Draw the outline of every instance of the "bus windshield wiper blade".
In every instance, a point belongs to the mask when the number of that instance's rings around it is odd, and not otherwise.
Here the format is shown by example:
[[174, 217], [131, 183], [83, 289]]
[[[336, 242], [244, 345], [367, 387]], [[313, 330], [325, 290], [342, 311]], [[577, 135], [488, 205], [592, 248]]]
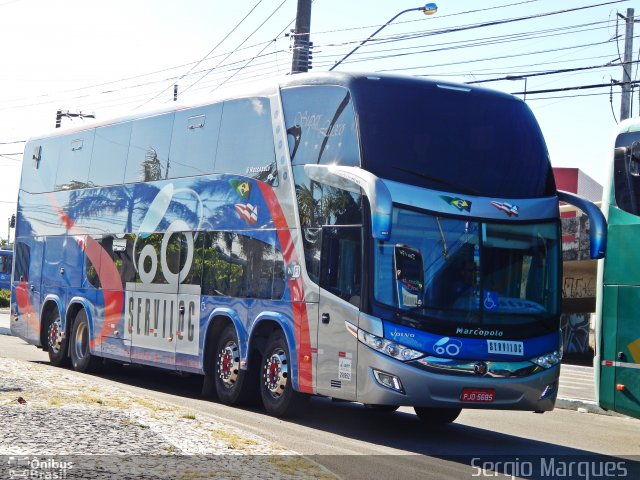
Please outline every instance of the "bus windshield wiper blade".
[[429, 175], [424, 173], [411, 170], [400, 167], [396, 167], [397, 169], [410, 174], [435, 182], [451, 187], [455, 192], [463, 194], [469, 194], [474, 195], [481, 196], [480, 192], [474, 189], [467, 187], [461, 187], [453, 182], [449, 181], [445, 179]]

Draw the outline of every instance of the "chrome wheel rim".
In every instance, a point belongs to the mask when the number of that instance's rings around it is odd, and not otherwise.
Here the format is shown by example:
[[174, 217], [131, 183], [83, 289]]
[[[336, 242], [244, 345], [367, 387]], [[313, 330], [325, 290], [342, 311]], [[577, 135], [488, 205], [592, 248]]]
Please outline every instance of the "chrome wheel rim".
[[49, 325], [48, 332], [48, 345], [51, 350], [55, 353], [59, 353], [62, 347], [62, 342], [63, 334], [60, 317], [58, 317]]
[[220, 352], [218, 356], [218, 377], [226, 388], [232, 388], [236, 382], [238, 377], [240, 365], [239, 350], [238, 345], [233, 341], [229, 341]]
[[273, 398], [278, 399], [284, 393], [288, 379], [288, 363], [286, 355], [283, 349], [278, 348], [268, 357], [264, 365], [264, 384], [267, 390]]

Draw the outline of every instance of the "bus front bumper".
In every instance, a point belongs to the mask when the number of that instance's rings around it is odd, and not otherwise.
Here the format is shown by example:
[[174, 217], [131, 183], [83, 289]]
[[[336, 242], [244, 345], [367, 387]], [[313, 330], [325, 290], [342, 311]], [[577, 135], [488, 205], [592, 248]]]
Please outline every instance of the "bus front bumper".
[[469, 361], [472, 367], [478, 364], [477, 371], [465, 371], [453, 368], [433, 368], [429, 363], [416, 361], [404, 363], [377, 352], [363, 344], [358, 344], [357, 401], [367, 404], [415, 406], [446, 408], [472, 408], [517, 410], [543, 412], [553, 410], [557, 394], [560, 365], [545, 369], [532, 365], [530, 369], [518, 368], [531, 362], [514, 362], [513, 372], [504, 368], [506, 363], [475, 361]]

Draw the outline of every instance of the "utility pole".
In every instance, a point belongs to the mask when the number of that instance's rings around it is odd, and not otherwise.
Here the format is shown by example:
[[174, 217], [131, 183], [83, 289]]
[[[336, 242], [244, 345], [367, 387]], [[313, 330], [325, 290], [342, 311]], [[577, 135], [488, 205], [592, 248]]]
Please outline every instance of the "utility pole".
[[294, 33], [294, 40], [292, 66], [291, 73], [300, 73], [309, 71], [310, 45], [310, 35], [311, 9], [312, 0], [298, 0], [296, 21]]
[[74, 117], [87, 118], [95, 118], [95, 114], [85, 114], [81, 112], [76, 113], [72, 113], [68, 111], [63, 111], [59, 109], [56, 113], [56, 123], [55, 128], [61, 128], [61, 120], [63, 116], [70, 118]]
[[618, 14], [620, 17], [624, 18], [626, 23], [625, 34], [625, 43], [623, 64], [622, 65], [623, 69], [622, 90], [621, 100], [620, 121], [624, 120], [630, 117], [631, 103], [631, 94], [632, 90], [631, 79], [632, 62], [633, 42], [634, 8], [628, 8], [626, 17]]

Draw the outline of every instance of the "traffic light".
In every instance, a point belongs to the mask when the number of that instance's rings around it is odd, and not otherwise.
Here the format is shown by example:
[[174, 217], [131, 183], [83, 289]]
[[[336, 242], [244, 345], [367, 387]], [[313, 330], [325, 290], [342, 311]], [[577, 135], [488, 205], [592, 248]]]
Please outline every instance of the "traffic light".
[[15, 214], [12, 214], [9, 224], [10, 228], [15, 228], [16, 221], [16, 217]]

